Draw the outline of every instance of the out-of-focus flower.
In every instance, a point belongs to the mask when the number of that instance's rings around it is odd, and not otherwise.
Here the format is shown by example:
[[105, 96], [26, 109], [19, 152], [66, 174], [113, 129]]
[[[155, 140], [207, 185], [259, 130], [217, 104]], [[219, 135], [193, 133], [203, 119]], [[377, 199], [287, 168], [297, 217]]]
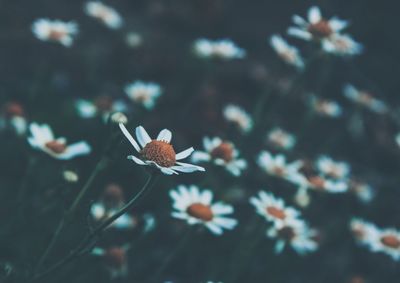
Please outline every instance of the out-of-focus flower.
[[303, 208], [304, 208], [308, 207], [311, 201], [311, 198], [308, 192], [307, 188], [299, 188], [296, 193], [294, 197], [294, 200], [297, 205]]
[[130, 47], [133, 48], [139, 47], [143, 43], [143, 39], [141, 35], [135, 32], [130, 32], [126, 34], [125, 39], [126, 44]]
[[139, 145], [131, 135], [123, 124], [119, 124], [121, 130], [125, 136], [132, 145], [136, 151], [140, 154], [140, 158], [130, 155], [127, 158], [140, 165], [148, 165], [159, 169], [163, 173], [168, 175], [177, 174], [179, 173], [177, 172], [190, 173], [197, 171], [206, 171], [203, 167], [198, 166], [177, 161], [189, 157], [194, 150], [192, 147], [176, 154], [174, 149], [170, 143], [172, 137], [172, 133], [169, 130], [165, 129], [161, 131], [155, 140], [152, 140], [146, 131], [141, 125], [135, 129], [137, 141], [138, 139]]
[[91, 251], [92, 255], [99, 256], [104, 259], [104, 263], [109, 271], [111, 279], [122, 278], [128, 275], [127, 253], [128, 247], [119, 247], [115, 246], [111, 247], [104, 249], [105, 248], [96, 247]]
[[2, 128], [6, 128], [10, 126], [13, 130], [14, 129], [17, 134], [22, 136], [26, 133], [27, 129], [27, 122], [24, 109], [22, 105], [16, 102], [9, 102], [4, 105], [4, 106], [0, 115], [0, 129]]
[[335, 34], [330, 37], [329, 38], [322, 41], [322, 47], [326, 52], [341, 56], [349, 56], [358, 55], [362, 53], [363, 51], [363, 46], [359, 43], [354, 40], [350, 35], [344, 34]]
[[247, 163], [245, 159], [238, 158], [239, 152], [231, 142], [224, 141], [217, 137], [211, 138], [205, 137], [203, 140], [203, 144], [205, 151], [194, 151], [192, 157], [192, 161], [196, 163], [204, 161], [211, 161], [217, 165], [225, 167], [227, 170], [235, 176], [241, 176], [241, 171], [247, 168]]
[[364, 245], [373, 252], [383, 252], [391, 257], [395, 260], [400, 260], [400, 232], [393, 228], [380, 229], [375, 225], [373, 224], [358, 218], [353, 218], [350, 223], [350, 228], [356, 240], [360, 243]]
[[299, 170], [303, 164], [302, 161], [297, 161], [290, 163], [286, 163], [286, 158], [283, 154], [279, 154], [274, 157], [272, 154], [266, 151], [262, 151], [259, 155], [257, 162], [261, 169], [270, 175], [290, 181], [295, 183], [300, 181], [303, 177], [299, 172]]
[[57, 159], [68, 160], [81, 155], [86, 155], [91, 152], [91, 148], [87, 143], [83, 141], [79, 142], [69, 145], [66, 144], [66, 139], [62, 137], [56, 139], [53, 134], [51, 129], [47, 124], [40, 125], [36, 123], [32, 123], [29, 128], [30, 128], [31, 135], [28, 139], [28, 141], [32, 147], [40, 150], [44, 152]]
[[298, 254], [303, 255], [317, 250], [318, 244], [316, 240], [317, 234], [315, 230], [308, 227], [304, 221], [297, 219], [292, 219], [289, 221], [280, 223], [271, 227], [267, 232], [267, 236], [271, 238], [276, 238], [277, 240], [275, 247], [275, 253], [281, 253], [286, 245], [290, 245]]
[[320, 9], [316, 6], [312, 6], [308, 11], [308, 21], [297, 15], [294, 15], [292, 19], [293, 21], [298, 27], [290, 27], [288, 30], [288, 34], [301, 39], [308, 40], [322, 40], [330, 37], [340, 32], [348, 26], [348, 22], [334, 17], [329, 20], [322, 17]]
[[348, 163], [335, 161], [331, 158], [327, 156], [323, 155], [324, 156], [321, 156], [316, 160], [315, 165], [317, 169], [321, 173], [326, 176], [335, 179], [343, 179], [347, 178], [350, 172], [350, 166]]
[[373, 187], [367, 183], [352, 179], [351, 178], [349, 185], [349, 189], [360, 201], [364, 203], [368, 203], [373, 199], [375, 195], [375, 191]]
[[388, 109], [387, 105], [382, 101], [375, 98], [370, 93], [360, 90], [359, 90], [352, 85], [348, 84], [344, 86], [344, 96], [350, 100], [374, 112], [381, 114], [385, 113], [389, 110]]
[[94, 1], [90, 1], [85, 4], [84, 9], [86, 13], [86, 14], [99, 20], [100, 21], [108, 27], [112, 29], [117, 29], [121, 27], [123, 22], [122, 18], [118, 12], [113, 8], [106, 5], [100, 2]]
[[78, 32], [78, 25], [74, 22], [64, 22], [59, 20], [39, 19], [35, 20], [32, 26], [32, 31], [37, 38], [43, 41], [49, 41], [58, 42], [67, 47], [70, 47], [73, 43], [74, 37]]
[[360, 244], [367, 245], [367, 246], [374, 242], [378, 239], [378, 228], [373, 224], [365, 221], [359, 218], [352, 218], [349, 224], [350, 230], [352, 233], [354, 237]]
[[281, 36], [277, 35], [273, 35], [270, 39], [270, 43], [273, 49], [276, 51], [280, 58], [288, 64], [296, 67], [300, 69], [304, 69], [304, 62], [297, 48], [288, 44]]
[[296, 142], [296, 137], [288, 132], [280, 128], [274, 128], [269, 132], [267, 136], [268, 142], [272, 144], [274, 146], [280, 149], [286, 150], [290, 150], [291, 149], [295, 146]]
[[251, 117], [244, 109], [240, 107], [235, 105], [229, 104], [224, 108], [223, 113], [224, 116], [227, 121], [231, 122], [236, 124], [243, 133], [247, 133], [250, 132], [253, 127], [253, 121]]
[[65, 181], [70, 183], [74, 183], [78, 182], [79, 178], [78, 174], [75, 172], [70, 170], [66, 170], [64, 171], [63, 172], [63, 177]]
[[311, 95], [309, 99], [309, 104], [315, 112], [322, 116], [330, 117], [332, 118], [336, 118], [342, 115], [342, 107], [336, 102], [331, 100], [321, 99], [314, 95]]
[[227, 60], [228, 59], [237, 59], [244, 58], [246, 54], [245, 50], [239, 47], [229, 39], [225, 39], [212, 41], [207, 39], [199, 39], [195, 41], [194, 46], [195, 53], [200, 57], [207, 58], [213, 57]]
[[127, 109], [125, 102], [121, 100], [115, 100], [111, 97], [106, 95], [100, 95], [91, 101], [83, 99], [78, 99], [75, 103], [75, 107], [80, 117], [85, 118], [92, 118], [98, 116], [96, 115], [101, 115], [105, 122], [108, 120], [109, 116], [112, 112], [125, 112]]
[[307, 189], [305, 188], [307, 188], [315, 190], [315, 191], [331, 193], [343, 193], [347, 191], [348, 191], [348, 185], [346, 181], [340, 180], [333, 180], [329, 179], [322, 175], [316, 174], [308, 176], [304, 176], [301, 178], [297, 178], [297, 179], [293, 181], [301, 188]]
[[176, 211], [172, 212], [172, 216], [179, 219], [186, 220], [189, 225], [197, 225], [195, 224], [203, 225], [215, 235], [221, 235], [224, 229], [232, 230], [237, 224], [237, 220], [227, 217], [228, 214], [232, 214], [234, 210], [232, 206], [219, 202], [212, 204], [213, 193], [209, 190], [200, 191], [198, 187], [193, 185], [188, 187], [181, 185], [175, 190], [170, 190], [170, 196], [174, 202], [173, 206]]
[[[91, 214], [95, 221], [101, 222], [106, 220], [114, 215], [125, 203], [124, 198], [123, 192], [121, 187], [115, 184], [110, 184], [106, 186], [106, 187], [99, 201], [92, 204], [91, 209]], [[130, 215], [125, 213], [114, 221], [109, 227], [119, 229], [130, 229], [136, 226], [137, 222], [135, 218]]]
[[137, 103], [142, 104], [145, 108], [149, 109], [153, 108], [157, 99], [162, 93], [162, 88], [158, 84], [150, 82], [148, 83], [140, 81], [135, 81], [135, 82], [127, 85], [124, 90], [128, 97], [133, 101]]
[[256, 212], [267, 220], [272, 222], [276, 225], [277, 224], [281, 224], [282, 222], [286, 222], [296, 218], [301, 214], [295, 209], [290, 207], [285, 206], [284, 200], [275, 197], [272, 193], [268, 193], [264, 191], [260, 191], [257, 197], [250, 197], [250, 203], [256, 208]]

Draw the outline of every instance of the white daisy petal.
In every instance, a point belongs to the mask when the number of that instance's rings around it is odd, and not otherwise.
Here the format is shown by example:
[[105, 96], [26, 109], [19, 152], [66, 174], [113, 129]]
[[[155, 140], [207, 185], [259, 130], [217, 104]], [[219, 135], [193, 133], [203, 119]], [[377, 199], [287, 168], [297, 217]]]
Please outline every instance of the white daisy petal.
[[130, 155], [127, 157], [130, 161], [131, 160], [140, 165], [146, 165], [146, 163], [140, 159], [132, 155]]
[[187, 157], [194, 151], [193, 147], [191, 147], [181, 152], [176, 155], [176, 160], [180, 160], [183, 159]]
[[152, 141], [150, 137], [146, 131], [142, 126], [138, 126], [136, 129], [136, 136], [139, 143], [142, 147], [145, 147], [147, 143], [150, 143]]
[[140, 152], [140, 148], [136, 141], [134, 139], [131, 135], [126, 128], [124, 124], [120, 123], [119, 126], [121, 130], [125, 136], [132, 145], [136, 150], [136, 151]]
[[162, 141], [169, 143], [170, 143], [172, 137], [172, 133], [167, 129], [163, 129], [159, 134], [157, 137], [157, 140]]

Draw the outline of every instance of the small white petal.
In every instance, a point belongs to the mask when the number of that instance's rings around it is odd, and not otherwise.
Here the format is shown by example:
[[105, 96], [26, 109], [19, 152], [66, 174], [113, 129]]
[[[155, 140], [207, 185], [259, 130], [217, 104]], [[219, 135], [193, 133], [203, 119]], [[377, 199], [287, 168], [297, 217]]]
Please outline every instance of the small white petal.
[[172, 137], [172, 133], [167, 129], [163, 129], [159, 134], [157, 137], [157, 140], [162, 141], [166, 141], [164, 142], [170, 143]]
[[150, 143], [152, 141], [150, 137], [146, 131], [142, 126], [138, 126], [136, 129], [136, 136], [140, 145], [143, 147], [145, 147], [147, 143]]
[[194, 150], [192, 146], [191, 148], [189, 148], [181, 152], [176, 155], [176, 160], [180, 160], [185, 158], [189, 156]]
[[121, 130], [125, 136], [136, 150], [139, 152], [140, 152], [140, 148], [136, 141], [134, 139], [131, 135], [126, 128], [124, 124], [120, 123], [119, 126]]
[[126, 158], [130, 160], [131, 160], [140, 165], [146, 165], [146, 163], [140, 159], [132, 155], [130, 155]]

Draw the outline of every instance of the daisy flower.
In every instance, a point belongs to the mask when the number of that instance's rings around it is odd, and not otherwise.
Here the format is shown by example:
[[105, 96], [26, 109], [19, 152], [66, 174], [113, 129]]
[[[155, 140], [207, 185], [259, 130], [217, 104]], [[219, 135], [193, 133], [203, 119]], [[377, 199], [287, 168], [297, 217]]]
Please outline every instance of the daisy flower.
[[135, 129], [137, 141], [138, 139], [139, 145], [131, 135], [123, 124], [119, 124], [120, 129], [136, 151], [140, 154], [140, 158], [132, 155], [127, 156], [129, 159], [140, 165], [148, 165], [159, 169], [163, 173], [168, 175], [177, 174], [180, 172], [189, 173], [197, 171], [206, 171], [203, 167], [185, 163], [179, 161], [189, 156], [194, 150], [192, 147], [185, 150], [177, 154], [176, 154], [174, 149], [170, 143], [172, 137], [172, 133], [169, 130], [165, 129], [161, 131], [155, 140], [152, 140], [146, 131], [141, 125]]
[[107, 26], [108, 27], [112, 29], [117, 29], [121, 27], [123, 22], [122, 18], [116, 10], [100, 2], [95, 1], [91, 1], [86, 3], [84, 9], [87, 15], [97, 19]]
[[311, 95], [309, 99], [309, 104], [314, 111], [320, 115], [323, 116], [334, 118], [336, 118], [342, 115], [342, 107], [336, 102], [335, 101], [318, 98], [317, 96]]
[[115, 100], [111, 97], [106, 95], [101, 95], [92, 100], [93, 101], [82, 99], [78, 99], [75, 103], [75, 108], [79, 116], [86, 119], [95, 117], [101, 115], [104, 121], [107, 121], [111, 113], [116, 112], [123, 112], [127, 111], [127, 107], [125, 103], [121, 100]]
[[196, 163], [204, 161], [212, 161], [214, 164], [225, 167], [225, 169], [231, 173], [235, 176], [241, 176], [241, 171], [247, 169], [247, 163], [244, 159], [238, 158], [239, 152], [232, 143], [223, 140], [217, 137], [211, 138], [205, 137], [203, 140], [203, 144], [205, 151], [201, 151], [195, 150], [192, 156], [192, 161]]
[[334, 17], [329, 20], [322, 17], [321, 12], [319, 8], [313, 5], [308, 11], [308, 19], [306, 20], [299, 16], [295, 14], [292, 19], [293, 21], [298, 27], [290, 27], [288, 30], [288, 34], [295, 37], [308, 41], [313, 40], [322, 40], [330, 37], [340, 32], [348, 26], [348, 22]]
[[236, 124], [243, 133], [247, 133], [250, 132], [253, 126], [253, 121], [251, 117], [245, 110], [240, 107], [235, 105], [229, 104], [224, 108], [223, 113], [224, 116], [226, 120], [235, 124]]
[[2, 110], [2, 112], [0, 118], [0, 128], [5, 128], [9, 126], [19, 135], [23, 135], [26, 133], [27, 129], [27, 122], [26, 118], [25, 111], [22, 105], [16, 102], [9, 102], [7, 103], [6, 103]]
[[219, 58], [227, 60], [230, 59], [237, 59], [244, 58], [246, 54], [245, 50], [235, 45], [231, 40], [227, 39], [217, 40], [213, 41], [206, 39], [199, 39], [195, 41], [194, 46], [195, 53], [200, 57], [205, 58]]
[[304, 62], [297, 48], [288, 44], [281, 36], [277, 35], [273, 35], [270, 39], [270, 44], [272, 47], [276, 52], [280, 58], [288, 64], [296, 67], [300, 69], [304, 69]]
[[277, 239], [275, 247], [275, 251], [277, 254], [282, 252], [284, 248], [288, 245], [292, 247], [298, 254], [303, 255], [317, 250], [318, 244], [316, 240], [317, 236], [317, 232], [314, 230], [309, 228], [304, 221], [297, 219], [292, 219], [289, 221], [280, 223], [271, 227], [267, 232], [267, 237]]
[[375, 191], [373, 187], [367, 183], [352, 179], [349, 184], [349, 189], [361, 202], [365, 203], [369, 203], [373, 199], [375, 195]]
[[342, 179], [347, 178], [350, 172], [350, 166], [348, 163], [335, 161], [331, 158], [327, 156], [323, 155], [324, 156], [321, 156], [316, 160], [315, 165], [317, 169], [321, 173], [326, 176], [335, 179]]
[[298, 211], [290, 207], [286, 207], [283, 199], [277, 198], [271, 193], [263, 192], [265, 191], [260, 191], [256, 197], [251, 197], [250, 202], [255, 208], [257, 213], [263, 217], [268, 221], [270, 221], [275, 224], [279, 224], [283, 222], [290, 221], [290, 219], [296, 219], [300, 214]]
[[295, 182], [302, 188], [307, 188], [312, 189], [316, 191], [334, 193], [342, 193], [348, 191], [348, 185], [345, 181], [339, 180], [333, 180], [329, 179], [322, 175], [316, 174], [315, 175], [305, 176], [301, 178], [297, 178], [294, 182]]
[[74, 37], [78, 32], [78, 25], [74, 22], [64, 22], [59, 20], [39, 19], [35, 20], [32, 26], [32, 31], [37, 38], [43, 41], [49, 41], [58, 42], [66, 47], [70, 47], [73, 43]]
[[387, 105], [382, 101], [375, 98], [370, 93], [360, 90], [356, 89], [353, 85], [348, 84], [344, 86], [344, 96], [350, 100], [374, 112], [381, 114], [385, 113], [389, 110], [388, 109]]
[[400, 232], [393, 228], [387, 228], [385, 229], [378, 229], [378, 238], [376, 241], [372, 241], [371, 248], [373, 251], [382, 252], [390, 256], [394, 260], [400, 260]]
[[140, 81], [135, 81], [135, 82], [127, 85], [124, 90], [128, 97], [134, 102], [142, 104], [145, 108], [150, 110], [154, 108], [155, 102], [162, 93], [162, 88], [158, 84], [150, 82], [148, 83]]
[[210, 190], [206, 190], [200, 191], [198, 187], [193, 185], [188, 187], [181, 185], [174, 190], [170, 190], [170, 196], [174, 202], [173, 206], [176, 211], [172, 212], [172, 216], [179, 219], [186, 220], [189, 225], [203, 225], [212, 233], [216, 235], [221, 235], [224, 229], [232, 230], [237, 224], [237, 220], [227, 217], [228, 214], [232, 214], [234, 210], [232, 206], [219, 202], [212, 204], [213, 194]]
[[40, 150], [44, 152], [57, 159], [64, 160], [68, 160], [81, 155], [88, 155], [91, 151], [91, 147], [87, 143], [83, 141], [79, 142], [69, 145], [66, 144], [66, 139], [62, 137], [56, 139], [53, 134], [51, 129], [47, 124], [40, 125], [36, 123], [32, 123], [29, 127], [31, 134], [30, 138], [28, 136], [28, 141], [32, 147]]
[[268, 142], [275, 146], [276, 147], [285, 150], [289, 150], [293, 148], [295, 146], [296, 142], [296, 138], [294, 135], [287, 132], [280, 128], [274, 128], [269, 132], [267, 136]]
[[362, 219], [353, 217], [350, 222], [349, 225], [350, 230], [357, 242], [364, 245], [369, 246], [374, 242], [376, 242], [378, 238], [378, 228], [373, 224], [363, 220]]
[[286, 163], [286, 158], [283, 154], [279, 154], [274, 156], [267, 151], [262, 151], [259, 155], [257, 162], [261, 169], [270, 175], [291, 181], [292, 182], [296, 182], [300, 178], [303, 176], [299, 173], [299, 170], [303, 165], [302, 161], [297, 161], [290, 163]]
[[333, 34], [329, 39], [323, 40], [322, 45], [323, 50], [326, 52], [341, 56], [350, 56], [357, 55], [361, 54], [363, 50], [363, 46], [359, 43], [354, 40], [353, 39], [350, 35], [344, 34]]
[[129, 247], [127, 246], [117, 247], [119, 246], [111, 246], [113, 247], [105, 248], [95, 247], [90, 254], [101, 257], [104, 261], [104, 263], [108, 270], [110, 275], [111, 279], [121, 278], [125, 277], [128, 273], [127, 254]]

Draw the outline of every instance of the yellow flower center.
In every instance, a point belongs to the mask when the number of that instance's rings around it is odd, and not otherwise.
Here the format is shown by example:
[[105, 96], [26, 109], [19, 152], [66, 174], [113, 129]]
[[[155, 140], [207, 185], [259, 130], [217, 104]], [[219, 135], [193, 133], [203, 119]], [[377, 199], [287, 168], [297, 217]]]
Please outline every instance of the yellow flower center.
[[66, 148], [66, 145], [57, 141], [50, 141], [45, 144], [45, 147], [49, 149], [53, 152], [57, 154], [61, 154], [61, 153], [65, 152]]
[[213, 218], [213, 213], [210, 207], [206, 205], [199, 203], [193, 203], [195, 204], [191, 204], [187, 209], [187, 213], [191, 216], [195, 218], [197, 218], [204, 221], [211, 221]]
[[146, 145], [142, 150], [141, 153], [142, 157], [146, 160], [152, 161], [163, 167], [170, 167], [174, 165], [176, 161], [176, 154], [172, 146], [168, 143], [164, 141], [153, 140], [147, 144]]

